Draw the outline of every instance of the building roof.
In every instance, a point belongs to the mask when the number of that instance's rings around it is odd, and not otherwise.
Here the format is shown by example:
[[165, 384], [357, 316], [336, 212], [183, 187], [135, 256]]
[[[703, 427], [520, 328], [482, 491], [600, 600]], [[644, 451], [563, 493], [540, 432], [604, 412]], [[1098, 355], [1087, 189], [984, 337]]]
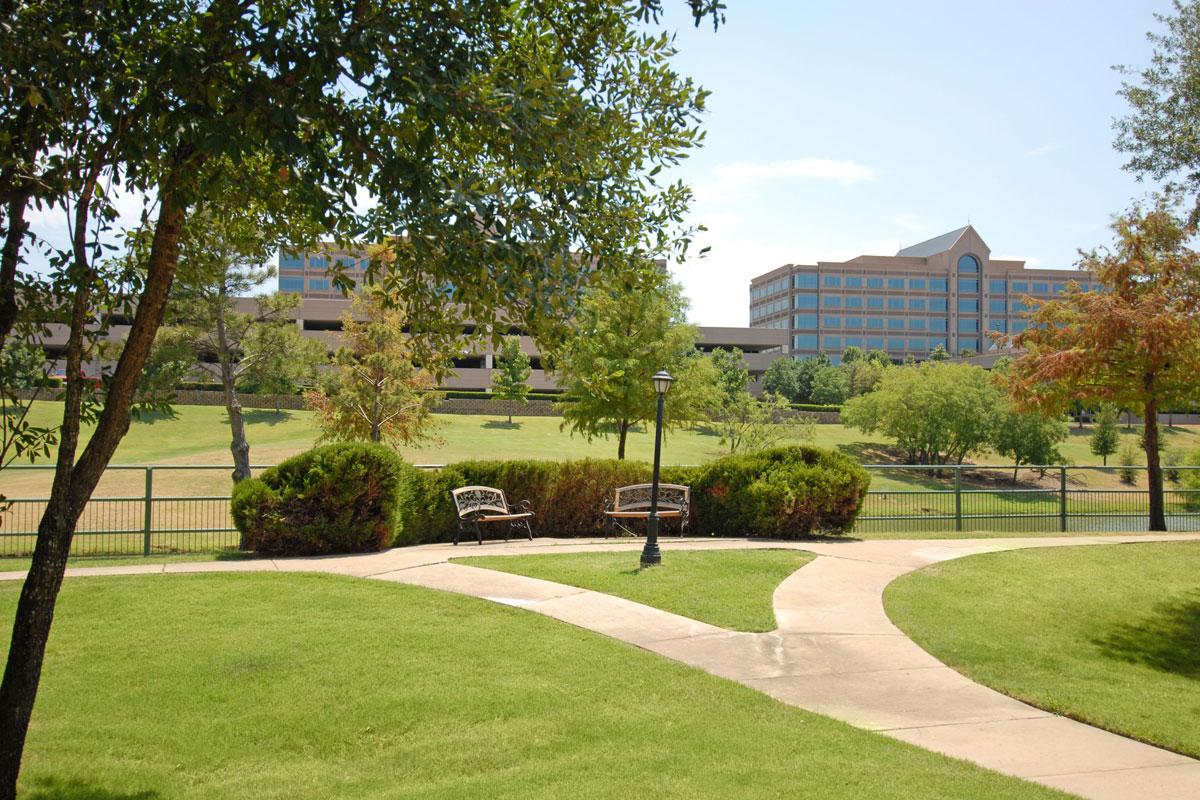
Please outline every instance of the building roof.
[[963, 227], [902, 249], [897, 252], [896, 256], [927, 257], [949, 250], [971, 226], [967, 225]]

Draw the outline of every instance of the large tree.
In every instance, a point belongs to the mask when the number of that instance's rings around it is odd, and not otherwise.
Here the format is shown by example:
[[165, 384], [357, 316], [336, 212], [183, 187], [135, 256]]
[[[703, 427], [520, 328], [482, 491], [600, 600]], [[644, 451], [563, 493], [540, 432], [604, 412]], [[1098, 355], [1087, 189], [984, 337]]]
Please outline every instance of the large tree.
[[1119, 92], [1131, 106], [1129, 114], [1115, 121], [1115, 147], [1129, 155], [1125, 168], [1140, 178], [1147, 177], [1161, 181], [1194, 197], [1189, 223], [1200, 223], [1200, 137], [1195, 136], [1196, 120], [1200, 118], [1200, 2], [1196, 0], [1174, 0], [1174, 13], [1153, 15], [1166, 28], [1163, 32], [1146, 34], [1155, 49], [1149, 66], [1139, 70], [1126, 66], [1116, 68], [1128, 77]]
[[589, 439], [617, 435], [617, 459], [625, 459], [628, 432], [637, 424], [655, 419], [657, 400], [651, 377], [664, 368], [676, 379], [665, 402], [664, 429], [706, 418], [713, 403], [713, 372], [710, 361], [697, 352], [698, 329], [686, 322], [686, 305], [679, 286], [663, 275], [651, 273], [642, 285], [619, 289], [598, 285], [588, 292], [576, 311], [572, 335], [550, 353], [551, 366], [561, 387], [572, 399], [562, 404], [563, 426]]
[[[416, 330], [441, 318], [449, 300], [487, 328], [499, 307], [514, 324], [547, 327], [568, 315], [579, 290], [594, 277], [636, 273], [654, 256], [680, 253], [687, 245], [678, 228], [690, 196], [685, 187], [656, 179], [700, 140], [696, 122], [705, 94], [671, 70], [672, 42], [640, 25], [659, 10], [659, 0], [556, 0], [520, 4], [487, 2], [446, 9], [439, 3], [317, 0], [257, 5], [236, 0], [150, 0], [88, 5], [50, 0], [9, 4], [0, 33], [0, 94], [0, 196], [4, 242], [0, 254], [0, 344], [40, 312], [66, 327], [66, 378], [54, 481], [17, 609], [0, 695], [0, 800], [13, 797], [56, 601], [77, 520], [126, 430], [143, 367], [163, 316], [190, 210], [200, 199], [240, 186], [251, 153], [305, 217], [325, 224], [336, 239], [389, 243], [371, 263], [372, 275], [404, 296]], [[145, 197], [149, 248], [140, 273], [110, 266], [101, 259], [121, 192]], [[51, 254], [44, 278], [27, 266], [28, 211], [33, 204], [65, 214], [70, 240]], [[94, 395], [81, 367], [117, 312], [133, 319], [121, 357], [104, 376], [104, 395]], [[720, 16], [720, 3], [688, 0], [697, 19]], [[95, 417], [93, 434], [82, 449], [79, 434], [83, 418]], [[333, 279], [348, 285], [339, 267]]]
[[1196, 395], [1200, 370], [1200, 254], [1187, 247], [1196, 230], [1178, 219], [1163, 200], [1149, 210], [1136, 206], [1114, 223], [1115, 245], [1090, 252], [1079, 265], [1092, 272], [1105, 287], [1103, 292], [1080, 292], [1076, 286], [1060, 299], [1046, 302], [1031, 314], [1030, 328], [1014, 337], [1013, 343], [1027, 352], [1012, 363], [1009, 390], [1020, 406], [1053, 414], [1065, 413], [1074, 398], [1089, 404], [1112, 403], [1139, 411], [1144, 421], [1142, 444], [1146, 457], [1150, 499], [1149, 529], [1166, 531], [1158, 420], [1160, 410], [1184, 406]]

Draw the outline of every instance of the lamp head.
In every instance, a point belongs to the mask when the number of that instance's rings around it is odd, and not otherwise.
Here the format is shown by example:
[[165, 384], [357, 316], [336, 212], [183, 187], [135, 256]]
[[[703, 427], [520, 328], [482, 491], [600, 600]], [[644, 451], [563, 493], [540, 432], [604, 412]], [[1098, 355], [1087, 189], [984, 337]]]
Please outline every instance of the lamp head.
[[670, 386], [674, 379], [671, 375], [664, 370], [661, 370], [652, 377], [652, 381], [656, 392], [660, 394], [665, 394], [669, 391]]

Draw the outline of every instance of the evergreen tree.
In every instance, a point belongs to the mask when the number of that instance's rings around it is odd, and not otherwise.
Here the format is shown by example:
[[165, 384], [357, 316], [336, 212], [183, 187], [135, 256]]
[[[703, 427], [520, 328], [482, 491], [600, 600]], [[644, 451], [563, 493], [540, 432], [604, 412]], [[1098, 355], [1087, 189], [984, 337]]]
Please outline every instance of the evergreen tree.
[[1117, 451], [1119, 436], [1117, 428], [1118, 414], [1116, 407], [1110, 404], [1102, 405], [1093, 422], [1093, 429], [1089, 441], [1090, 450], [1094, 455], [1101, 456], [1103, 465], [1107, 466], [1107, 457]]

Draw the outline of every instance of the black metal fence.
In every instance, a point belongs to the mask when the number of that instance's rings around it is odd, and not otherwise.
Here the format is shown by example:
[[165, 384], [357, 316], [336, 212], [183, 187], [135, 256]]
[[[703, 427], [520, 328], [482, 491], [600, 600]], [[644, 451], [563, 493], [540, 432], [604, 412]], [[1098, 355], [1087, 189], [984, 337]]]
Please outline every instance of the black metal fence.
[[[1069, 466], [1021, 467], [1014, 476], [1014, 466], [945, 465], [941, 466], [866, 465], [873, 482], [853, 532], [862, 533], [910, 533], [914, 535], [945, 532], [1133, 532], [1147, 529], [1149, 500], [1144, 467], [1081, 467]], [[146, 555], [213, 551], [238, 545], [238, 536], [230, 515], [230, 466], [221, 465], [111, 466], [80, 519], [73, 546], [73, 555]], [[24, 556], [33, 552], [38, 524], [46, 504], [54, 467], [47, 465], [14, 465], [5, 469], [5, 492], [12, 506], [0, 516], [0, 557]], [[1168, 528], [1177, 531], [1200, 531], [1200, 467], [1171, 467], [1165, 493]]]

